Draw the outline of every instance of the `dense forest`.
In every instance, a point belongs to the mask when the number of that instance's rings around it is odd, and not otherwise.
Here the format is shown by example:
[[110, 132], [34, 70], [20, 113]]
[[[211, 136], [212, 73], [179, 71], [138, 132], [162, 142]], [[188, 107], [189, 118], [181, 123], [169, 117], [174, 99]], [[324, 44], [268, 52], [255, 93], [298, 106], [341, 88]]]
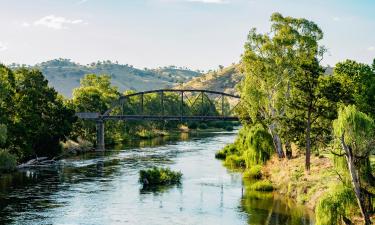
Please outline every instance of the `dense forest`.
[[374, 213], [375, 180], [374, 176], [375, 124], [375, 63], [368, 65], [351, 60], [336, 63], [332, 74], [327, 74], [321, 63], [327, 49], [319, 44], [324, 34], [317, 24], [309, 20], [282, 16], [276, 12], [271, 18], [271, 29], [269, 33], [262, 34], [253, 29], [249, 33], [241, 63], [245, 77], [238, 87], [242, 100], [242, 104], [238, 112], [242, 119], [243, 126], [236, 141], [217, 153], [215, 157], [225, 159], [225, 164], [232, 167], [245, 169], [244, 177], [263, 178], [258, 184], [267, 188], [272, 184], [281, 192], [288, 195], [303, 204], [311, 204], [316, 213], [317, 224], [325, 224], [358, 223], [358, 217], [362, 218], [365, 224], [371, 224], [370, 218]]
[[73, 89], [79, 86], [81, 77], [82, 78], [87, 74], [105, 74], [110, 76], [112, 85], [117, 86], [120, 91], [131, 90], [135, 90], [139, 91], [171, 87], [189, 80], [194, 77], [201, 75], [202, 71], [194, 71], [184, 67], [178, 67], [174, 66], [162, 67], [155, 69], [150, 69], [146, 68], [140, 69], [136, 68], [132, 65], [126, 64], [121, 64], [108, 60], [95, 62], [85, 65], [78, 64], [68, 59], [56, 59], [40, 63], [33, 66], [15, 64], [11, 64], [10, 68], [14, 69], [24, 67], [40, 70], [49, 82], [50, 86], [55, 88], [60, 93], [66, 97], [71, 97]]

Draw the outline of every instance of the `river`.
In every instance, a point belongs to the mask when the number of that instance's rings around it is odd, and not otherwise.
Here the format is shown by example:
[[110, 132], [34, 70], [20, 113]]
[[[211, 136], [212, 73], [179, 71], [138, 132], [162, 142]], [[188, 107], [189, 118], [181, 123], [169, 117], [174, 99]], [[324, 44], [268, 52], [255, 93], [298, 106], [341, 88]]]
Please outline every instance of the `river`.
[[[274, 194], [265, 194], [246, 191], [240, 173], [227, 170], [220, 161], [214, 158], [215, 152], [235, 139], [236, 131], [232, 132], [212, 132], [193, 135], [184, 134], [170, 138], [161, 138], [150, 141], [137, 142], [117, 147], [113, 150], [105, 153], [92, 153], [81, 156], [63, 160], [58, 165], [51, 167], [24, 170], [12, 174], [2, 175], [0, 179], [0, 224], [85, 224], [89, 225], [100, 224], [215, 224], [313, 224], [310, 212]], [[182, 185], [149, 190], [143, 190], [138, 181], [139, 170], [154, 166], [162, 166], [181, 171], [183, 175]]]

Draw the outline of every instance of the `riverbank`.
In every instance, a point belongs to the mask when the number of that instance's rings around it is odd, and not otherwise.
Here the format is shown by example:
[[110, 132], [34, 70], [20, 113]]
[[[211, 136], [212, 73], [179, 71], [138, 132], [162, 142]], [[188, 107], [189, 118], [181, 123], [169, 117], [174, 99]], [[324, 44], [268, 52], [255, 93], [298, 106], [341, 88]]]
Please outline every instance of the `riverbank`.
[[[291, 199], [299, 205], [303, 205], [317, 214], [316, 208], [317, 209], [320, 202], [329, 195], [332, 188], [342, 184], [341, 177], [334, 167], [333, 160], [328, 155], [312, 156], [310, 172], [305, 172], [304, 166], [305, 156], [303, 154], [295, 156], [291, 159], [280, 159], [275, 155], [262, 166], [262, 179], [270, 180], [277, 194]], [[349, 214], [350, 214], [349, 218], [353, 224], [363, 224], [364, 222], [357, 208], [357, 205], [351, 205], [348, 203], [348, 208], [352, 207]], [[375, 219], [374, 214], [371, 218], [373, 222]], [[371, 157], [371, 161], [374, 161], [374, 157]], [[315, 218], [318, 219], [319, 215]]]
[[331, 161], [329, 158], [322, 156], [311, 156], [311, 168], [309, 173], [305, 172], [304, 165], [304, 161], [305, 159], [303, 155], [297, 156], [291, 159], [280, 159], [275, 155], [263, 166], [262, 170], [263, 178], [271, 181], [274, 187], [279, 194], [283, 195], [295, 200], [297, 204], [302, 204], [312, 210], [315, 210], [317, 203], [319, 199], [331, 185], [339, 182], [338, 176], [334, 169]]

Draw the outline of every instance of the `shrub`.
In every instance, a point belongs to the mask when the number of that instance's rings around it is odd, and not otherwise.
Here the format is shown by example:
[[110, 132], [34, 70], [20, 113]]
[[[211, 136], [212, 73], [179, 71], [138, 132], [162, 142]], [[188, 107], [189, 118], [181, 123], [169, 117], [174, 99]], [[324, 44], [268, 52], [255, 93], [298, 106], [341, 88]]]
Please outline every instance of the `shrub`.
[[230, 155], [226, 157], [225, 161], [225, 165], [231, 168], [244, 168], [246, 165], [245, 160], [242, 156], [234, 155]]
[[259, 180], [261, 181], [257, 181], [249, 186], [250, 191], [251, 190], [258, 191], [273, 191], [274, 189], [272, 183], [268, 180]]
[[154, 167], [151, 169], [145, 170], [141, 170], [140, 173], [139, 181], [143, 186], [166, 185], [179, 184], [181, 180], [182, 176], [182, 173], [173, 171], [168, 168], [160, 168]]
[[198, 129], [207, 129], [208, 127], [209, 126], [205, 123], [201, 123], [198, 125]]
[[197, 129], [198, 127], [198, 123], [196, 122], [190, 122], [192, 123], [188, 124], [189, 129]]
[[344, 217], [348, 218], [350, 214], [359, 210], [355, 208], [357, 208], [355, 195], [352, 189], [344, 186], [345, 185], [337, 185], [330, 188], [319, 200], [316, 207], [316, 225], [332, 225], [341, 224], [341, 222]]
[[239, 148], [244, 150], [244, 156], [246, 160], [246, 167], [250, 167], [253, 165], [262, 164], [268, 160], [274, 153], [274, 147], [272, 137], [260, 124], [256, 124], [250, 128], [245, 127], [240, 137], [242, 140], [238, 142], [240, 146]]
[[231, 126], [226, 126], [225, 129], [227, 131], [233, 131], [233, 127]]
[[222, 149], [215, 154], [215, 158], [220, 159], [226, 159], [227, 156], [234, 154], [236, 154], [238, 151], [235, 145], [236, 144], [229, 144], [227, 145]]
[[15, 170], [17, 163], [16, 156], [12, 155], [12, 154], [5, 150], [0, 150], [0, 172], [9, 172]]
[[262, 166], [260, 165], [256, 165], [254, 166], [253, 166], [249, 169], [246, 170], [243, 175], [244, 178], [256, 179], [260, 179], [262, 176]]

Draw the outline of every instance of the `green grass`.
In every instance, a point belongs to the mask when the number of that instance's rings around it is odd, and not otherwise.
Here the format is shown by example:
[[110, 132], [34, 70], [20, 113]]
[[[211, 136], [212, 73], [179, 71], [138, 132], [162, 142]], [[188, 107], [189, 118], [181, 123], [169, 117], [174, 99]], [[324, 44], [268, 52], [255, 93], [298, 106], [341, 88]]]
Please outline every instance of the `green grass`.
[[141, 170], [140, 173], [139, 182], [145, 186], [143, 187], [148, 186], [167, 185], [178, 184], [181, 182], [182, 174], [181, 172], [177, 172], [173, 171], [168, 168], [160, 168], [154, 167], [151, 169], [145, 170]]
[[251, 184], [249, 187], [250, 190], [259, 191], [269, 192], [274, 190], [272, 183], [268, 180], [259, 180], [261, 181], [256, 181], [256, 182]]
[[262, 166], [260, 165], [255, 165], [248, 169], [243, 173], [243, 177], [245, 178], [254, 179], [260, 179], [262, 176]]

